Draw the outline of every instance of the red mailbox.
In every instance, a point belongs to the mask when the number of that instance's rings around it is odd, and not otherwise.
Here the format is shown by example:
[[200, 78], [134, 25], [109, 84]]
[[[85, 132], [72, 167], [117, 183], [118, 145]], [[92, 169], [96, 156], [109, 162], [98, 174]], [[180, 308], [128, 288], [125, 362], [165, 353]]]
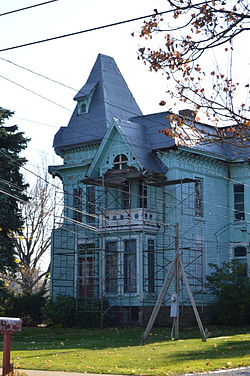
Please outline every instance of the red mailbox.
[[20, 318], [19, 318], [0, 317], [0, 330], [4, 337], [3, 346], [3, 371], [2, 375], [5, 376], [12, 372], [13, 372], [13, 366], [10, 362], [10, 353], [11, 337], [14, 332], [19, 331], [20, 331], [22, 326], [22, 322]]

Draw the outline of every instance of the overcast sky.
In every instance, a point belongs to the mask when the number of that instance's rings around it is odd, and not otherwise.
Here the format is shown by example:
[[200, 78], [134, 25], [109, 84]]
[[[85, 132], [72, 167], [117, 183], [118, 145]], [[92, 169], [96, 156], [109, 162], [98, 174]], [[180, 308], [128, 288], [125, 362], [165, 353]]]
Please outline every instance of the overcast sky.
[[[79, 90], [84, 84], [99, 53], [110, 55], [114, 58], [136, 100], [144, 113], [158, 112], [162, 110], [158, 103], [164, 96], [166, 81], [158, 74], [150, 73], [143, 63], [137, 60], [137, 50], [141, 41], [138, 36], [142, 22], [140, 21], [74, 36], [31, 46], [0, 52], [0, 106], [15, 111], [15, 115], [11, 120], [10, 124], [19, 124], [19, 129], [25, 132], [26, 136], [32, 139], [25, 154], [29, 160], [28, 168], [34, 170], [41, 157], [41, 151], [47, 156], [48, 164], [61, 163], [60, 159], [56, 158], [52, 148], [53, 138], [60, 126], [66, 126], [73, 110], [75, 105], [73, 99], [75, 92], [29, 72], [1, 59], [5, 59], [65, 84]], [[166, 9], [166, 0], [128, 0], [124, 1], [112, 0], [59, 0], [52, 3], [0, 17], [0, 49], [6, 48], [30, 42], [86, 29], [145, 15], [152, 14], [154, 8], [162, 11]], [[0, 14], [43, 2], [43, 0], [0, 0]], [[16, 83], [66, 108], [65, 109], [21, 88]], [[130, 36], [133, 31], [136, 37]]]

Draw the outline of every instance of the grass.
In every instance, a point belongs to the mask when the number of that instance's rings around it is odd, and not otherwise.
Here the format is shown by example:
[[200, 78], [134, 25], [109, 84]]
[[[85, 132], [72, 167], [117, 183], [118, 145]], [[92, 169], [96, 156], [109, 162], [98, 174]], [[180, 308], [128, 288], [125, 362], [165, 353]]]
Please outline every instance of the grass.
[[213, 335], [203, 344], [198, 331], [191, 329], [180, 330], [181, 341], [170, 341], [170, 329], [155, 329], [150, 336], [149, 341], [141, 347], [140, 340], [143, 331], [137, 328], [131, 329], [77, 330], [69, 329], [25, 328], [20, 332], [15, 334], [13, 338], [11, 355], [15, 368], [84, 372], [136, 375], [166, 375], [231, 368], [250, 365], [250, 328], [209, 328]]

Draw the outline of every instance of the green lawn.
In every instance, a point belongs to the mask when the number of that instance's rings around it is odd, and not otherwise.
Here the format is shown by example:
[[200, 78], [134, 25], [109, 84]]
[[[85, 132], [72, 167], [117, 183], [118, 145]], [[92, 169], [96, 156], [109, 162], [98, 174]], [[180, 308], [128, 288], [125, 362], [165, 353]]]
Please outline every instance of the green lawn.
[[37, 328], [24, 328], [22, 332], [16, 333], [13, 338], [11, 354], [15, 368], [53, 370], [83, 372], [146, 375], [167, 375], [197, 371], [205, 371], [250, 365], [250, 328], [236, 328], [232, 329], [218, 328], [210, 328], [211, 336], [206, 343], [202, 342], [198, 331], [187, 329], [181, 330], [180, 336], [182, 339], [178, 341], [170, 341], [170, 329], [154, 329], [146, 345], [140, 346], [140, 340], [142, 333], [142, 329], [126, 329], [84, 330]]

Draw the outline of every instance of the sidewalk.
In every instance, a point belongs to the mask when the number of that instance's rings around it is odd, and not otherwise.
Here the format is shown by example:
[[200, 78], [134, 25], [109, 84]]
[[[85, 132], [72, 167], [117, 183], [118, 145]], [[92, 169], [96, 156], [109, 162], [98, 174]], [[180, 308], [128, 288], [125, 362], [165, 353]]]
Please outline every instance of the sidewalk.
[[[180, 375], [178, 376], [250, 376], [250, 367], [240, 367], [242, 368], [223, 370], [213, 371], [201, 373], [194, 373], [190, 374]], [[23, 370], [19, 370], [24, 372], [29, 376], [125, 376], [123, 375], [98, 374], [88, 373], [83, 373], [65, 372], [55, 371]]]
[[[124, 376], [125, 375], [107, 375], [102, 373], [101, 375], [100, 374], [92, 373], [88, 373], [70, 372], [52, 371], [42, 371], [26, 369], [15, 369], [15, 371], [25, 372], [27, 376]], [[0, 367], [0, 373], [2, 376], [2, 370]]]
[[[69, 372], [55, 371], [51, 371], [33, 370], [29, 370], [21, 369], [23, 370], [15, 369], [15, 371], [18, 371], [23, 372], [29, 376], [125, 376], [123, 375], [108, 375], [104, 374], [100, 375], [101, 374], [85, 373], [79, 373]], [[0, 367], [0, 373], [2, 376], [2, 370]]]
[[[99, 374], [89, 373], [76, 373], [72, 372], [52, 371], [30, 370], [26, 370], [24, 369], [20, 370], [16, 369], [16, 371], [22, 371], [28, 376], [125, 376], [123, 375]], [[180, 375], [178, 376], [250, 376], [250, 367], [240, 367], [242, 368], [223, 370], [213, 371], [201, 373], [194, 373], [190, 374]], [[2, 376], [2, 370], [0, 367], [0, 373]]]

